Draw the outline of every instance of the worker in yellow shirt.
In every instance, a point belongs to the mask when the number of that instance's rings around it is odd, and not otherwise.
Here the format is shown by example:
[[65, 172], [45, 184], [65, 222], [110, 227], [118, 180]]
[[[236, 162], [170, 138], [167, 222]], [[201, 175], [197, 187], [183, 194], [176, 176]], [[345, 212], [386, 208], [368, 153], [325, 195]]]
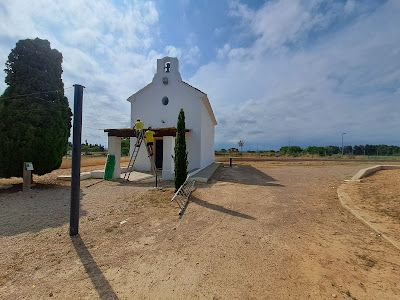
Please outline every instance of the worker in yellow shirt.
[[134, 125], [133, 129], [137, 130], [136, 131], [136, 136], [138, 137], [139, 134], [141, 134], [144, 126], [144, 124], [141, 120], [140, 122], [140, 118], [139, 120], [138, 118]]
[[144, 135], [146, 139], [146, 144], [148, 151], [149, 155], [152, 156], [153, 154], [153, 150], [154, 136], [155, 132], [151, 130], [152, 128], [153, 127], [149, 126], [147, 131], [146, 131]]

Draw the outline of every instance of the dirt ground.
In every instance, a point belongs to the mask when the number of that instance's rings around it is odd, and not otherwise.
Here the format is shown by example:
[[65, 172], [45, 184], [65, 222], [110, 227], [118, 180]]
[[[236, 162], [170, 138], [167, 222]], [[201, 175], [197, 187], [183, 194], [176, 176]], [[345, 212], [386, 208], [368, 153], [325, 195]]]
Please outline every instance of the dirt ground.
[[[173, 193], [172, 182], [162, 182], [162, 189], [155, 189], [151, 183], [112, 182], [92, 179], [81, 182], [80, 235], [72, 238], [68, 236], [70, 192], [69, 183], [55, 180], [55, 176], [69, 171], [59, 170], [41, 177], [35, 177], [36, 186], [27, 193], [18, 192], [18, 186], [0, 192], [0, 299], [244, 299], [400, 299], [400, 251], [366, 226], [340, 205], [336, 189], [359, 170], [372, 165], [364, 162], [269, 162], [244, 162], [231, 167], [221, 165], [208, 184], [197, 184], [183, 217], [179, 219], [177, 203], [170, 203]], [[387, 218], [399, 229], [399, 170], [380, 172], [364, 180], [353, 189], [367, 209], [379, 212], [378, 221]], [[0, 183], [19, 183], [14, 178]], [[85, 167], [83, 171], [98, 167]]]
[[[371, 176], [358, 181], [350, 182], [344, 185], [344, 190], [361, 210], [367, 214], [368, 219], [375, 228], [387, 237], [399, 248], [400, 242], [400, 170], [398, 169], [392, 170], [378, 171]], [[378, 223], [378, 227], [374, 225]]]

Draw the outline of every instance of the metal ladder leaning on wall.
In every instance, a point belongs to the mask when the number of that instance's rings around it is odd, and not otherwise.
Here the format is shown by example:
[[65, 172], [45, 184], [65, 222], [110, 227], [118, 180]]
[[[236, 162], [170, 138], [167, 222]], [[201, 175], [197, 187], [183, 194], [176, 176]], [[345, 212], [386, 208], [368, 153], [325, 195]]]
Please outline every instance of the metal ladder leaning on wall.
[[[144, 132], [140, 131], [137, 137], [137, 139], [131, 156], [127, 169], [127, 171], [124, 176], [124, 180], [129, 180], [130, 175], [133, 170], [133, 167], [139, 152], [140, 148], [141, 145], [144, 139]], [[146, 149], [151, 165], [151, 170], [157, 178], [157, 169], [155, 165], [155, 163], [151, 156], [149, 154], [147, 146], [146, 145]]]

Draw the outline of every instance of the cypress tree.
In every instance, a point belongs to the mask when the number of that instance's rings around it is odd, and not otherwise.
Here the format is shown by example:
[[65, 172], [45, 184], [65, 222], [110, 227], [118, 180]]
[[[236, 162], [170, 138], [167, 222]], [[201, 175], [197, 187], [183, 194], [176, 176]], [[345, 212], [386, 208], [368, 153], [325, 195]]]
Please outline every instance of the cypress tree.
[[175, 187], [176, 192], [179, 188], [185, 181], [188, 174], [187, 169], [188, 165], [187, 156], [186, 146], [185, 131], [185, 116], [184, 111], [182, 108], [178, 116], [177, 127], [177, 137], [176, 144], [174, 150], [175, 153], [174, 168], [175, 175], [174, 179]]
[[70, 133], [72, 112], [69, 107], [68, 100], [64, 95], [64, 85], [61, 78], [62, 72], [62, 54], [55, 49], [51, 49], [49, 41], [37, 38], [18, 41], [15, 48], [11, 52], [6, 63], [6, 77], [5, 81], [8, 86], [0, 98], [0, 177], [22, 176], [23, 162], [28, 161], [33, 163], [35, 174], [42, 175], [58, 168], [61, 164], [63, 156], [66, 152]]

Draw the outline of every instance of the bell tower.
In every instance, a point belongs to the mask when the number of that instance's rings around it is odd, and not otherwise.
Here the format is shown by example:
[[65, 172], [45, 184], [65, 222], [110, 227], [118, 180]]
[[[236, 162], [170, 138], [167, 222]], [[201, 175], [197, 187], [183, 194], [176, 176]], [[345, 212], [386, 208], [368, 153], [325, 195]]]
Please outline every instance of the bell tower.
[[175, 78], [181, 81], [182, 81], [182, 79], [179, 70], [179, 62], [177, 58], [175, 57], [165, 57], [161, 59], [157, 59], [157, 72], [154, 77], [153, 82], [155, 79], [164, 78], [171, 79]]

